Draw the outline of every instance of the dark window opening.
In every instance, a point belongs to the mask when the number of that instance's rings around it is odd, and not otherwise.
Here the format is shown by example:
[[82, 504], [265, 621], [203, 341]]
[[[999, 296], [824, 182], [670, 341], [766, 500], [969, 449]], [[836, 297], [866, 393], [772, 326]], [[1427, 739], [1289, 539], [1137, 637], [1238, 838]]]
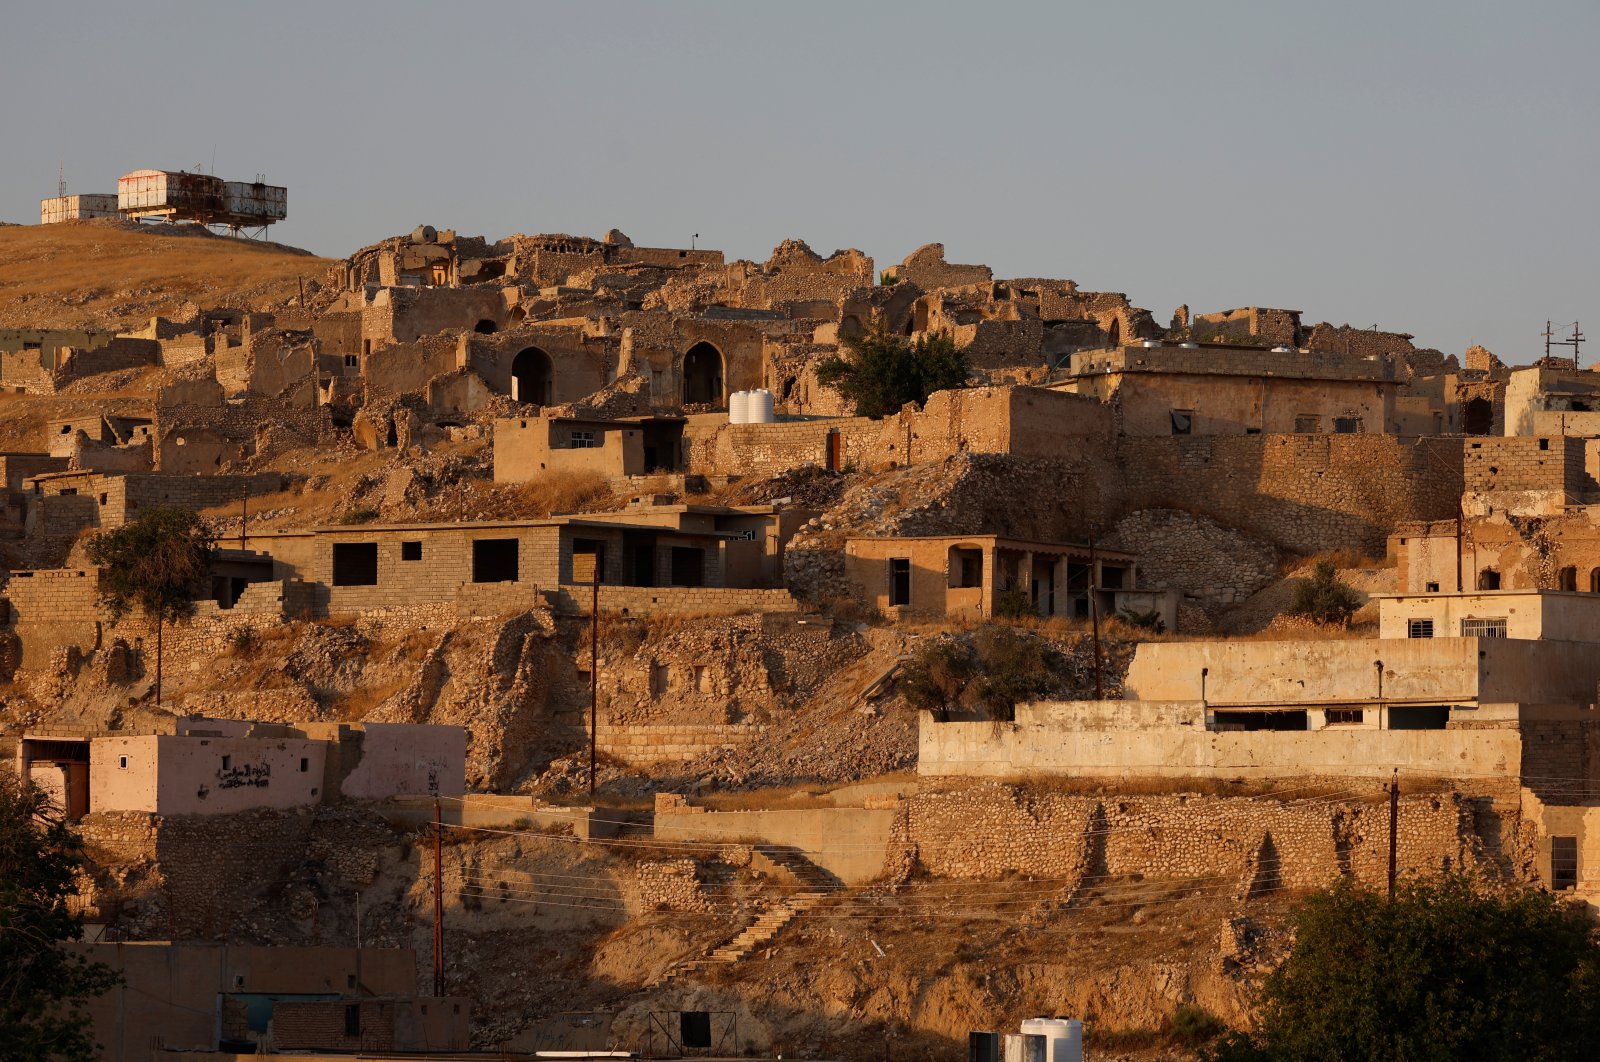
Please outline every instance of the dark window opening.
[[1577, 575], [1576, 568], [1572, 566], [1565, 566], [1558, 570], [1558, 589], [1565, 591], [1577, 591]]
[[1440, 705], [1414, 706], [1395, 705], [1389, 708], [1388, 730], [1443, 730], [1447, 728], [1450, 711], [1449, 706]]
[[336, 543], [332, 546], [333, 586], [365, 586], [378, 584], [378, 548], [376, 543]]
[[1539, 439], [1539, 449], [1546, 452], [1549, 448], [1549, 441], [1546, 437]]
[[1473, 398], [1467, 402], [1464, 408], [1462, 422], [1463, 434], [1481, 436], [1492, 434], [1494, 417], [1492, 402], [1482, 398]]
[[1486, 568], [1479, 572], [1477, 583], [1477, 590], [1499, 590], [1501, 586], [1501, 575], [1493, 569]]
[[495, 323], [491, 320], [487, 319], [482, 319], [474, 326], [474, 330], [477, 334], [488, 335], [496, 333], [498, 329]]
[[223, 755], [221, 758], [221, 766], [224, 771], [231, 769], [231, 755]]
[[1436, 582], [1428, 582], [1425, 586], [1425, 591], [1429, 593], [1434, 593], [1439, 592], [1440, 584]]
[[1408, 638], [1417, 639], [1434, 638], [1434, 621], [1430, 619], [1413, 619], [1408, 622]]
[[1308, 716], [1305, 709], [1275, 711], [1215, 710], [1213, 719], [1215, 731], [1253, 732], [1258, 731], [1304, 731], [1308, 729]]
[[1335, 433], [1348, 434], [1362, 433], [1363, 428], [1362, 418], [1353, 416], [1334, 417], [1333, 424]]
[[692, 547], [673, 547], [671, 551], [670, 564], [672, 585], [697, 587], [704, 585], [705, 553], [703, 549]]
[[348, 368], [357, 368], [359, 365], [359, 356], [352, 354], [346, 354], [344, 357], [344, 365]]
[[516, 582], [518, 578], [518, 539], [481, 539], [473, 541], [473, 582], [478, 583]]
[[1578, 881], [1578, 859], [1577, 838], [1572, 836], [1553, 836], [1551, 840], [1551, 887], [1553, 891], [1566, 891], [1576, 888]]
[[423, 559], [423, 545], [421, 541], [406, 541], [401, 543], [401, 560], [406, 561], [419, 561]]
[[1124, 588], [1126, 568], [1102, 566], [1101, 570], [1099, 590], [1119, 590]]
[[889, 561], [889, 606], [905, 606], [910, 604], [911, 588], [911, 563], [909, 558], [894, 558]]
[[684, 357], [682, 367], [684, 405], [720, 404], [723, 396], [723, 359], [719, 350], [711, 344], [702, 342], [691, 347]]
[[299, 769], [301, 773], [307, 773], [309, 769], [309, 759], [305, 757], [301, 757], [299, 761]]
[[351, 1038], [359, 1038], [361, 1034], [360, 1004], [346, 1004], [344, 1011], [344, 1036]]
[[1194, 411], [1173, 409], [1170, 413], [1171, 434], [1176, 435], [1187, 435], [1192, 434]]
[[1296, 415], [1294, 423], [1294, 433], [1309, 434], [1319, 433], [1320, 429], [1320, 417], [1315, 415]]
[[1325, 723], [1329, 726], [1362, 724], [1364, 720], [1364, 709], [1356, 708], [1347, 708], [1345, 709], [1326, 709], [1325, 714]]

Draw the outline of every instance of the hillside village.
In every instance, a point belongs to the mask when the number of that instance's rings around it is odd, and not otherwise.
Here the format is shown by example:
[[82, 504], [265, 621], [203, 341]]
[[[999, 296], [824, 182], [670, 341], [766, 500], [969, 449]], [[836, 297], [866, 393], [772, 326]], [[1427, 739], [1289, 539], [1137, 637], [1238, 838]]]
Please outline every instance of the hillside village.
[[[1395, 873], [1469, 868], [1599, 905], [1600, 375], [1567, 356], [1418, 347], [1412, 335], [1304, 320], [1299, 310], [1248, 306], [1155, 311], [1065, 278], [1004, 278], [931, 242], [893, 263], [786, 239], [763, 261], [730, 261], [716, 249], [638, 247], [626, 234], [473, 236], [425, 224], [334, 260], [185, 227], [107, 217], [0, 229], [1, 759], [53, 795], [81, 830], [93, 868], [80, 893], [96, 950], [158, 981], [183, 948], [197, 973], [154, 1003], [114, 992], [94, 1006], [112, 1058], [159, 1039], [168, 1049], [637, 1050], [684, 1034], [660, 1014], [705, 1013], [718, 1051], [793, 1057], [928, 1057], [1040, 1013], [1082, 1017], [1107, 1052], [1160, 1058], [1184, 1012], [1246, 1024], [1251, 990], [1284, 950], [1283, 914], [1294, 895], [1345, 876], [1381, 886], [1391, 872], [1390, 807], [1396, 791]], [[141, 613], [113, 618], [89, 544], [163, 505], [199, 512], [217, 547], [192, 617], [161, 629]], [[912, 347], [946, 341], [966, 356], [965, 384], [865, 417], [823, 369], [871, 340]], [[1356, 593], [1349, 622], [1315, 623], [1291, 607], [1320, 564]]]

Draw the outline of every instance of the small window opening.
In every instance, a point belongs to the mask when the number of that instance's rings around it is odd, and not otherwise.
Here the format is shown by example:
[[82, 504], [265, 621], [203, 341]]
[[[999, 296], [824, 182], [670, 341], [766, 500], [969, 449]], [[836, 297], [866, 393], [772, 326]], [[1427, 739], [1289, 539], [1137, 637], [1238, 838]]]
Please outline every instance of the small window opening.
[[127, 756], [119, 756], [118, 761], [118, 765], [119, 769], [127, 769], [129, 760]]
[[223, 755], [221, 758], [221, 766], [224, 771], [231, 769], [231, 755]]
[[1450, 709], [1448, 705], [1394, 705], [1389, 708], [1388, 726], [1389, 730], [1446, 730], [1449, 721]]
[[890, 607], [910, 605], [911, 593], [911, 563], [909, 558], [892, 558], [889, 562], [889, 603]]
[[1549, 441], [1546, 437], [1539, 439], [1539, 449], [1546, 452], [1549, 448]]
[[309, 769], [309, 759], [303, 756], [299, 761], [299, 770], [303, 773], [307, 773]]
[[1551, 838], [1551, 887], [1553, 891], [1565, 891], [1575, 889], [1578, 882], [1578, 859], [1577, 838], [1573, 836], [1556, 836]]
[[1425, 591], [1429, 593], [1435, 593], [1439, 591], [1440, 585], [1438, 582], [1428, 582], [1425, 586]]
[[1364, 723], [1364, 709], [1358, 708], [1342, 708], [1338, 709], [1328, 709], [1325, 713], [1325, 721], [1327, 726], [1346, 725], [1358, 725]]
[[1493, 569], [1487, 568], [1480, 571], [1477, 582], [1477, 590], [1499, 590], [1501, 586], [1501, 575]]
[[419, 561], [423, 559], [423, 546], [421, 541], [407, 541], [401, 543], [401, 560], [406, 561]]
[[1172, 409], [1170, 415], [1171, 434], [1176, 435], [1187, 435], [1192, 434], [1194, 411], [1190, 409]]
[[1434, 638], [1434, 621], [1430, 619], [1411, 619], [1408, 624], [1408, 638], [1417, 639]]
[[358, 1038], [361, 1034], [360, 1004], [349, 1004], [345, 1006], [344, 1017], [344, 1033], [347, 1038]]
[[359, 359], [358, 355], [352, 354], [346, 354], [344, 357], [344, 365], [348, 368], [359, 368]]

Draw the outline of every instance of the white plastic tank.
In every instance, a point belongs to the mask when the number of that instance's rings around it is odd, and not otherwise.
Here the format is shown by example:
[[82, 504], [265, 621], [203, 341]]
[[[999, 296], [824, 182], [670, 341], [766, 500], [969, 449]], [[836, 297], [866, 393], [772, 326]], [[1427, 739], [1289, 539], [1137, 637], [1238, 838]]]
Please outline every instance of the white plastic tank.
[[729, 424], [744, 424], [750, 422], [750, 396], [748, 391], [736, 391], [729, 398]]
[[1020, 1032], [1024, 1035], [1043, 1035], [1047, 1041], [1046, 1062], [1083, 1062], [1083, 1023], [1075, 1019], [1047, 1018], [1034, 1018], [1023, 1021]]
[[746, 409], [747, 423], [774, 423], [776, 419], [774, 397], [771, 391], [766, 389], [758, 389], [747, 392], [747, 405]]

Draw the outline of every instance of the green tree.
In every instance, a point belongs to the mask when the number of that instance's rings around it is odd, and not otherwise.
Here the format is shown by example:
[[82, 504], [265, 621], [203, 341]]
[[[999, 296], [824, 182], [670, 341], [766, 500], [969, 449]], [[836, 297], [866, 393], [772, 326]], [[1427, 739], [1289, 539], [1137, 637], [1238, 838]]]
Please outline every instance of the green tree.
[[1327, 1060], [1403, 1060], [1407, 1062], [1556, 1062], [1590, 1058], [1600, 1037], [1600, 948], [1586, 915], [1543, 892], [1527, 889], [1496, 893], [1462, 874], [1404, 883], [1392, 904], [1373, 890], [1346, 883], [1307, 898], [1294, 916], [1295, 944], [1289, 957], [1265, 982], [1256, 1032], [1232, 1035], [1209, 1057], [1215, 1062], [1307, 1062]]
[[951, 708], [959, 703], [974, 670], [975, 662], [972, 651], [963, 641], [949, 637], [925, 640], [913, 651], [901, 670], [898, 686], [912, 708], [931, 711], [937, 720], [946, 721]]
[[1360, 595], [1352, 588], [1338, 579], [1333, 563], [1327, 559], [1316, 562], [1313, 578], [1296, 580], [1293, 589], [1293, 596], [1288, 610], [1291, 615], [1305, 616], [1323, 625], [1347, 623], [1361, 603]]
[[20, 782], [8, 773], [0, 773], [0, 1059], [74, 1060], [95, 1058], [97, 1050], [84, 1004], [120, 982], [120, 976], [109, 967], [63, 948], [64, 943], [82, 939], [82, 919], [67, 906], [83, 861], [81, 841], [41, 790]]
[[890, 333], [880, 324], [864, 333], [842, 337], [841, 344], [847, 356], [837, 354], [821, 360], [816, 369], [819, 382], [854, 403], [856, 415], [877, 418], [897, 412], [908, 403], [924, 404], [933, 391], [965, 387], [970, 371], [967, 357], [947, 334], [939, 333], [912, 341]]
[[137, 518], [115, 529], [97, 534], [87, 543], [87, 557], [100, 568], [100, 599], [114, 624], [136, 609], [155, 621], [157, 636], [155, 695], [157, 706], [161, 701], [163, 637], [165, 625], [191, 617], [195, 608], [195, 598], [207, 590], [215, 554], [214, 538], [199, 516], [190, 510], [158, 504], [142, 511]]

